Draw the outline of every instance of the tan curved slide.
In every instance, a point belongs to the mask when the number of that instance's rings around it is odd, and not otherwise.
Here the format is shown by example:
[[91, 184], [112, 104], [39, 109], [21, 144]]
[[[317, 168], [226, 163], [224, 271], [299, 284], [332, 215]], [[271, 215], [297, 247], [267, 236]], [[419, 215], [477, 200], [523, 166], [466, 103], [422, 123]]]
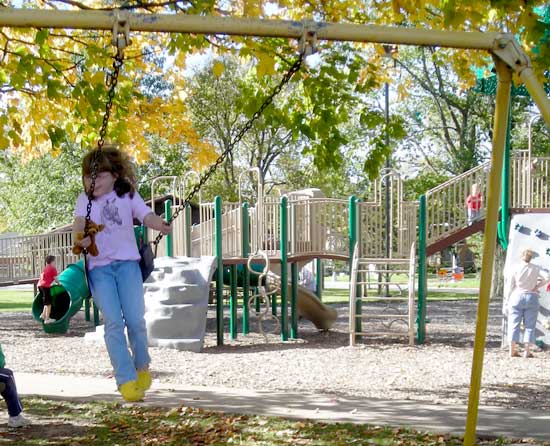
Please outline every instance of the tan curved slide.
[[300, 315], [309, 320], [319, 329], [324, 330], [329, 330], [333, 325], [337, 318], [337, 313], [335, 309], [322, 303], [315, 294], [306, 288], [299, 286], [298, 291], [297, 307], [299, 315]]
[[[337, 318], [337, 313], [335, 309], [322, 303], [318, 298], [316, 294], [302, 286], [298, 286], [297, 307], [299, 315], [309, 320], [320, 330], [329, 330], [333, 325]], [[281, 284], [280, 276], [271, 271], [268, 275], [268, 284], [279, 288]], [[291, 296], [291, 285], [288, 283], [288, 296]]]

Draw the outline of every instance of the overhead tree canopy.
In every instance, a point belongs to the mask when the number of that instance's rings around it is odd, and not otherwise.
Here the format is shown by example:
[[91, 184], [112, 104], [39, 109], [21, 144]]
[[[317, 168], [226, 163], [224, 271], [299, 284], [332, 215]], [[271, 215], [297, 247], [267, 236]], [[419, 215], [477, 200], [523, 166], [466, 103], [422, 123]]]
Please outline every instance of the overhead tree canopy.
[[[10, 148], [29, 158], [39, 153], [58, 153], [61, 144], [67, 140], [88, 147], [95, 144], [105, 102], [105, 74], [110, 68], [113, 51], [110, 31], [19, 29], [1, 28], [0, 33], [0, 121], [3, 131], [0, 135], [0, 149]], [[255, 65], [258, 78], [277, 77], [288, 68], [297, 51], [296, 42], [288, 40], [216, 35], [158, 34], [132, 32], [132, 43], [126, 50], [126, 61], [121, 74], [109, 134], [110, 139], [118, 141], [142, 161], [149, 157], [148, 135], [160, 135], [172, 144], [183, 143], [190, 147], [197, 164], [208, 164], [215, 154], [212, 146], [200, 138], [187, 116], [183, 79], [187, 55], [210, 49], [219, 56], [231, 52]], [[545, 36], [546, 26], [533, 11], [546, 3], [541, 1], [483, 0], [478, 1], [394, 0], [360, 3], [354, 0], [330, 0], [319, 2], [304, 0], [284, 0], [265, 2], [261, 0], [217, 1], [210, 0], [147, 2], [135, 0], [118, 1], [96, 0], [81, 2], [73, 0], [2, 1], [3, 6], [21, 5], [26, 8], [83, 10], [122, 7], [135, 12], [256, 17], [374, 24], [441, 29], [484, 31], [496, 30], [516, 33], [530, 56], [540, 77], [550, 61], [548, 45], [539, 45], [536, 56], [531, 49]], [[352, 45], [357, 51], [340, 60], [332, 59], [333, 70], [304, 70], [298, 75], [304, 83], [304, 94], [310, 103], [304, 119], [293, 119], [294, 130], [310, 138], [309, 149], [319, 167], [329, 167], [339, 164], [339, 148], [347, 142], [337, 126], [347, 118], [340, 105], [353, 98], [341, 84], [353, 85], [365, 92], [377, 88], [385, 78], [385, 71], [380, 69], [380, 48], [368, 45]], [[454, 50], [448, 60], [466, 87], [476, 80], [471, 65], [484, 66], [488, 63], [487, 53]], [[164, 81], [167, 89], [162, 95], [146, 95], [147, 79], [152, 76]], [[319, 48], [321, 53], [338, 44], [321, 42]], [[376, 165], [386, 156], [383, 150], [371, 160]], [[158, 64], [155, 55], [168, 55], [168, 60]], [[297, 103], [294, 112], [299, 112]]]

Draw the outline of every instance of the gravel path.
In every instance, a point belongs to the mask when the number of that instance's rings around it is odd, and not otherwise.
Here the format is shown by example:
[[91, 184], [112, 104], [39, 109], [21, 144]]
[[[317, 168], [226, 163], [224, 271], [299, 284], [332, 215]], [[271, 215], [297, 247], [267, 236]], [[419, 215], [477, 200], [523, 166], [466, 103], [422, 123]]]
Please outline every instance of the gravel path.
[[[389, 399], [407, 399], [449, 404], [467, 403], [475, 323], [476, 301], [448, 301], [428, 304], [428, 341], [425, 345], [409, 347], [404, 338], [387, 338], [367, 339], [354, 348], [348, 347], [346, 305], [338, 305], [339, 319], [334, 331], [320, 333], [307, 321], [300, 321], [300, 341], [282, 343], [274, 333], [268, 336], [267, 343], [263, 336], [255, 334], [230, 342], [226, 333], [226, 346], [216, 347], [214, 312], [209, 315], [205, 352], [199, 354], [156, 348], [150, 348], [153, 374], [164, 382], [175, 382], [190, 385], [210, 385], [280, 391], [286, 390]], [[80, 312], [71, 322], [69, 333], [62, 335], [46, 335], [27, 313], [0, 313], [0, 341], [7, 356], [8, 366], [16, 371], [111, 376], [112, 371], [104, 344], [84, 342], [83, 333], [94, 330]], [[549, 351], [538, 352], [534, 359], [508, 358], [505, 350], [500, 349], [500, 301], [491, 304], [481, 398], [482, 404], [550, 410]]]

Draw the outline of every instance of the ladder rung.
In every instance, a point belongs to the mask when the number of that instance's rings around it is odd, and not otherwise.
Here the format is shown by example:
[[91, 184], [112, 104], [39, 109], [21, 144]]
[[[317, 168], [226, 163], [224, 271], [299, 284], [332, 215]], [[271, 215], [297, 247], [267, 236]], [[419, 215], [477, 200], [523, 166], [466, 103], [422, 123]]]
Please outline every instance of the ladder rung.
[[375, 319], [394, 318], [401, 319], [408, 318], [408, 314], [358, 314], [360, 315], [355, 315], [355, 318], [368, 319], [368, 318]]
[[368, 273], [372, 273], [395, 274], [399, 273], [400, 274], [408, 274], [410, 270], [408, 269], [401, 269], [397, 270], [393, 269], [386, 269], [388, 270], [382, 269], [376, 269], [372, 270], [368, 269], [357, 269], [357, 272]]
[[392, 335], [407, 336], [408, 338], [408, 333], [394, 331], [396, 332], [390, 331], [374, 331], [370, 332], [356, 332], [350, 333], [355, 336], [377, 335]]
[[359, 259], [357, 264], [371, 264], [378, 265], [382, 264], [391, 265], [400, 265], [398, 264], [406, 265], [410, 264], [410, 259]]
[[400, 282], [396, 282], [388, 281], [390, 282], [382, 281], [359, 281], [355, 283], [358, 285], [384, 285], [399, 285], [397, 286], [403, 285], [407, 285], [407, 283]]
[[372, 264], [365, 264], [357, 265], [357, 269], [368, 270], [366, 269], [375, 270], [392, 270], [392, 268], [405, 270], [405, 268], [409, 268], [410, 264], [409, 263], [397, 264], [398, 263], [390, 264], [374, 264], [370, 263]]
[[407, 301], [409, 300], [408, 296], [399, 297], [397, 296], [383, 297], [385, 296], [374, 296], [370, 297], [368, 296], [365, 296], [361, 297], [356, 297], [355, 300], [368, 301], [368, 300], [373, 301], [385, 302], [388, 301]]

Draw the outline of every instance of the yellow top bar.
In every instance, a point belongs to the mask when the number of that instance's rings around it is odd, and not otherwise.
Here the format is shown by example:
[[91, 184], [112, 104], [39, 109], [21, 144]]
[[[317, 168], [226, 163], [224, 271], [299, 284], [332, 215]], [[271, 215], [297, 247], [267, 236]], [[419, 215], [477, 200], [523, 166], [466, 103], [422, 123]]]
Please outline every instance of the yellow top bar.
[[[184, 14], [141, 14], [124, 11], [119, 11], [120, 17], [127, 17], [130, 23], [130, 30], [135, 31], [241, 35], [268, 37], [300, 38], [305, 29], [315, 31], [318, 39], [324, 40], [365, 42], [410, 45], [431, 45], [445, 47], [491, 50], [499, 33], [458, 32], [409, 28], [403, 28], [337, 23], [327, 23], [308, 21], [290, 21], [244, 18], [183, 15]], [[24, 27], [111, 30], [115, 19], [115, 11], [76, 11], [0, 8], [0, 27]]]

